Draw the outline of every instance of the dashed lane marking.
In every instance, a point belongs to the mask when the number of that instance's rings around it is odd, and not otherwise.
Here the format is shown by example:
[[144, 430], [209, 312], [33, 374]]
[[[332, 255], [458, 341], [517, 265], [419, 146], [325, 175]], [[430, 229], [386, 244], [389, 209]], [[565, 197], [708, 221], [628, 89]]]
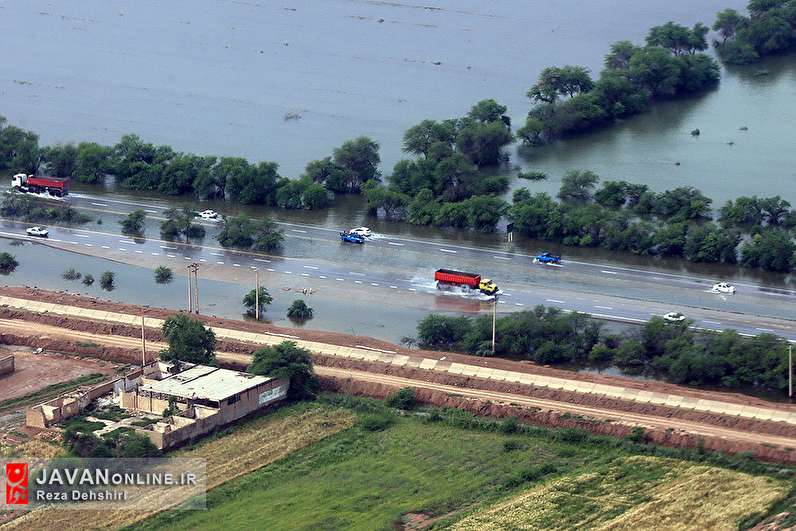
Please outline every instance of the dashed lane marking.
[[705, 323], [716, 325], [721, 325], [721, 323], [719, 322], [707, 320], [703, 320], [704, 324]]
[[215, 262], [219, 265], [225, 265], [225, 262], [221, 261], [220, 261]]
[[110, 249], [110, 247], [105, 245], [101, 245], [101, 248], [106, 249]]
[[272, 261], [265, 259], [263, 259], [255, 258], [254, 261], [269, 263]]
[[319, 268], [320, 267], [304, 265], [302, 267], [307, 269], [318, 270]]
[[766, 332], [774, 332], [774, 330], [773, 329], [765, 328], [756, 327], [755, 329], [759, 331]]
[[613, 271], [601, 270], [600, 272], [605, 274], [616, 275], [619, 273]]
[[152, 252], [151, 251], [151, 255], [156, 256], [160, 256], [160, 253]]
[[415, 292], [418, 291], [414, 288], [408, 288], [409, 291]]
[[327, 277], [323, 275], [319, 275], [319, 278], [324, 279], [328, 278]]
[[513, 303], [517, 306], [524, 306], [524, 304], [522, 303]]
[[374, 282], [371, 282], [371, 285], [374, 286], [379, 286], [379, 284]]
[[307, 273], [301, 273], [300, 276], [307, 277], [311, 276]]
[[74, 234], [75, 237], [88, 238], [90, 237], [88, 235], [78, 234]]
[[404, 246], [404, 244], [400, 243], [393, 242], [391, 241], [387, 241], [388, 245], [399, 246]]
[[393, 285], [388, 286], [392, 289], [398, 289], [398, 287], [394, 285]]
[[362, 284], [362, 281], [357, 280], [353, 282], [357, 283], [355, 284]]
[[306, 234], [308, 232], [305, 230], [295, 229], [291, 229], [292, 232], [301, 233]]
[[161, 249], [172, 250], [177, 250], [177, 247], [161, 246], [160, 247]]
[[613, 308], [612, 307], [596, 305], [595, 304], [595, 308], [597, 308], [605, 310], [613, 310]]
[[510, 261], [512, 259], [507, 257], [493, 256], [494, 259], [502, 260], [506, 260]]
[[102, 203], [91, 202], [91, 205], [103, 207], [108, 207], [109, 205]]
[[452, 250], [442, 248], [440, 248], [439, 251], [442, 252], [450, 253], [455, 254], [458, 252], [454, 250]]
[[334, 280], [339, 281], [343, 281], [346, 279], [341, 278], [337, 278]]
[[564, 304], [565, 302], [565, 301], [554, 299], [546, 299], [546, 302], [550, 302], [560, 304]]
[[158, 212], [154, 210], [145, 210], [145, 212], [157, 214]]
[[267, 268], [267, 271], [271, 272], [275, 272], [275, 270], [271, 268]]
[[216, 256], [225, 256], [223, 255], [225, 254], [216, 252], [212, 252], [209, 254]]
[[118, 248], [118, 250], [126, 252], [128, 250], [125, 248]]
[[93, 247], [93, 244], [88, 243], [84, 243], [85, 246], [89, 247]]
[[167, 257], [172, 258], [176, 258], [176, 255], [171, 254], [167, 254]]
[[284, 271], [285, 274], [292, 274], [292, 271]]
[[365, 276], [365, 274], [364, 273], [354, 272], [349, 271], [349, 274], [357, 276]]

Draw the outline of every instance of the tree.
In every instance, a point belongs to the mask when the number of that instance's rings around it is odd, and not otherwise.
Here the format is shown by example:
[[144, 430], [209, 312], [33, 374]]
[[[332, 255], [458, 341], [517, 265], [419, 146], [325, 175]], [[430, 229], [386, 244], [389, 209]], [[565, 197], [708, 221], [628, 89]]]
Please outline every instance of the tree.
[[558, 194], [558, 198], [566, 202], [577, 202], [584, 203], [592, 199], [592, 191], [599, 180], [599, 177], [591, 171], [585, 170], [571, 170], [562, 179], [561, 187]]
[[0, 252], [0, 274], [8, 274], [14, 271], [19, 264], [16, 260], [14, 256], [9, 253], [5, 252]]
[[736, 228], [750, 230], [763, 224], [764, 217], [759, 200], [756, 196], [750, 197], [745, 197], [741, 196], [734, 200], [730, 200], [722, 206], [719, 212], [719, 219], [722, 225], [726, 228]]
[[107, 291], [112, 291], [115, 287], [115, 273], [110, 271], [106, 271], [101, 274], [100, 280], [100, 284], [101, 288]]
[[544, 144], [543, 136], [544, 128], [545, 130], [544, 122], [538, 118], [533, 116], [528, 116], [524, 126], [517, 130], [517, 135], [525, 145], [534, 146], [538, 146]]
[[288, 397], [292, 399], [311, 399], [315, 397], [319, 388], [319, 384], [314, 372], [311, 355], [308, 350], [298, 347], [295, 342], [285, 341], [275, 346], [259, 349], [252, 354], [253, 360], [248, 369], [248, 373], [282, 379], [289, 382]]
[[614, 43], [610, 46], [610, 51], [604, 60], [604, 64], [607, 69], [627, 71], [629, 69], [630, 59], [636, 51], [637, 51], [641, 48], [627, 40]]
[[465, 317], [452, 317], [436, 314], [430, 314], [419, 322], [417, 328], [419, 345], [424, 348], [431, 348], [441, 350], [452, 350], [463, 339], [469, 328], [469, 320]]
[[287, 315], [290, 319], [300, 321], [311, 319], [313, 316], [313, 309], [306, 304], [304, 300], [300, 299], [295, 300], [287, 311]]
[[161, 360], [169, 362], [184, 362], [207, 365], [213, 365], [215, 361], [215, 351], [216, 340], [214, 332], [210, 329], [205, 327], [201, 321], [189, 318], [186, 314], [177, 314], [166, 319], [162, 327], [162, 332], [168, 343], [168, 348], [160, 351], [159, 355]]
[[284, 234], [282, 230], [278, 229], [276, 222], [269, 218], [263, 218], [255, 221], [253, 227], [253, 249], [256, 251], [266, 252], [275, 250], [281, 247], [284, 238]]
[[72, 177], [76, 165], [77, 149], [73, 144], [60, 144], [42, 149], [42, 154], [46, 169], [50, 173], [58, 177]]
[[83, 277], [82, 283], [87, 286], [92, 286], [95, 281], [95, 280], [92, 274], [85, 274]]
[[167, 239], [174, 239], [180, 236], [184, 236], [187, 238], [200, 238], [204, 237], [206, 233], [205, 229], [201, 225], [193, 223], [194, 214], [189, 208], [185, 207], [181, 209], [173, 208], [169, 209], [164, 212], [166, 219], [161, 222], [160, 227], [160, 233], [162, 238]]
[[496, 165], [505, 160], [506, 156], [501, 153], [502, 148], [513, 141], [513, 137], [507, 125], [501, 121], [497, 121], [485, 123], [474, 121], [470, 121], [459, 130], [456, 141], [456, 148], [473, 163], [480, 167]]
[[128, 214], [128, 216], [119, 222], [122, 227], [122, 231], [124, 234], [137, 235], [142, 233], [146, 216], [145, 210], [138, 209]]
[[225, 219], [223, 228], [216, 238], [222, 246], [246, 249], [252, 248], [258, 251], [270, 251], [280, 247], [284, 238], [283, 232], [277, 228], [276, 224], [273, 220], [266, 218], [254, 220], [243, 214]]
[[683, 249], [683, 254], [689, 261], [698, 262], [715, 263], [719, 262], [733, 264], [737, 262], [737, 246], [740, 240], [740, 235], [736, 232], [722, 229], [712, 224], [697, 226], [692, 226], [688, 231], [685, 245]]
[[599, 204], [607, 208], [615, 209], [619, 209], [623, 207], [626, 201], [626, 197], [627, 183], [623, 181], [604, 181], [600, 189], [594, 194], [594, 200]]
[[790, 211], [791, 204], [779, 196], [773, 196], [775, 197], [761, 198], [758, 203], [763, 216], [767, 225], [770, 226], [779, 226], [783, 224]]
[[694, 54], [707, 48], [707, 43], [706, 36], [709, 30], [704, 24], [698, 23], [691, 29], [676, 23], [670, 21], [663, 25], [654, 27], [650, 29], [646, 40], [648, 46], [659, 46], [670, 50], [673, 55]]
[[560, 97], [567, 96], [571, 98], [579, 94], [590, 91], [595, 86], [586, 67], [569, 65], [562, 67], [547, 67], [541, 73], [537, 83], [530, 88], [526, 96], [538, 103], [553, 103]]
[[259, 286], [259, 297], [255, 289], [250, 290], [243, 298], [242, 302], [246, 310], [247, 315], [252, 316], [256, 316], [256, 306], [259, 301], [259, 314], [261, 315], [265, 313], [267, 306], [272, 303], [273, 299], [265, 287]]
[[38, 143], [38, 135], [12, 125], [8, 125], [5, 117], [0, 116], [0, 170], [6, 169], [33, 174], [37, 172], [40, 160], [40, 155]]
[[717, 13], [716, 20], [711, 28], [718, 33], [722, 38], [722, 42], [724, 43], [735, 36], [738, 30], [745, 22], [745, 18], [733, 9], [725, 9]]
[[487, 123], [499, 121], [504, 121], [507, 110], [506, 106], [500, 104], [493, 99], [486, 99], [478, 102], [472, 107], [467, 116], [476, 121], [483, 123]]
[[379, 144], [367, 137], [363, 136], [347, 141], [333, 151], [334, 162], [345, 171], [345, 181], [340, 189], [329, 188], [334, 191], [339, 192], [358, 193], [365, 182], [372, 179], [379, 180], [381, 175], [378, 167], [380, 163]]
[[387, 406], [407, 411], [414, 409], [416, 405], [416, 396], [414, 388], [408, 387], [404, 387], [388, 395], [385, 401]]
[[160, 284], [170, 283], [173, 278], [173, 271], [169, 268], [165, 266], [160, 266], [155, 269], [154, 275], [156, 282]]
[[675, 95], [680, 78], [681, 68], [680, 63], [665, 50], [657, 47], [646, 47], [634, 53], [630, 60], [629, 73], [630, 79], [642, 87], [648, 89], [654, 97], [665, 97]]
[[454, 120], [449, 120], [438, 122], [431, 120], [423, 120], [422, 122], [408, 129], [404, 135], [403, 150], [410, 153], [428, 156], [431, 149], [435, 144], [442, 144], [451, 147], [456, 137], [456, 126]]
[[771, 228], [754, 235], [752, 239], [741, 246], [741, 263], [748, 267], [759, 267], [766, 270], [781, 272], [790, 272], [796, 263], [796, 245], [788, 232], [777, 228]]

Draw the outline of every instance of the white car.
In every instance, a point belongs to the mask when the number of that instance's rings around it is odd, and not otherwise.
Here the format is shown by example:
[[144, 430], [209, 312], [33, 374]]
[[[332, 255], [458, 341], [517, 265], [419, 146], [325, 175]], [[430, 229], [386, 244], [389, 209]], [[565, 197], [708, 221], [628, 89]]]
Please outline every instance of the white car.
[[371, 229], [367, 227], [359, 227], [351, 229], [347, 232], [354, 234], [356, 234], [363, 237], [371, 237], [373, 233]]
[[30, 236], [41, 237], [47, 237], [49, 232], [48, 230], [42, 227], [38, 226], [34, 226], [26, 229], [26, 234]]
[[724, 282], [720, 282], [713, 285], [711, 291], [717, 293], [723, 293], [734, 294], [736, 293], [736, 289], [734, 286]]
[[203, 211], [199, 213], [199, 217], [200, 217], [205, 220], [212, 221], [216, 221], [220, 219], [220, 217], [218, 213], [212, 210], [208, 209]]
[[663, 319], [670, 322], [681, 322], [685, 320], [686, 318], [684, 315], [678, 312], [669, 312], [663, 316]]

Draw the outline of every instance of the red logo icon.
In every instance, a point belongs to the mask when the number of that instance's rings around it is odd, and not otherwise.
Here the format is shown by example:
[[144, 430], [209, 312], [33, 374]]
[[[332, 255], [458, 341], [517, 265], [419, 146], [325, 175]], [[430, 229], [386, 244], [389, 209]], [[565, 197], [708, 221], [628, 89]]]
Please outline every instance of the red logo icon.
[[6, 463], [5, 467], [6, 485], [6, 504], [11, 505], [28, 505], [28, 463]]

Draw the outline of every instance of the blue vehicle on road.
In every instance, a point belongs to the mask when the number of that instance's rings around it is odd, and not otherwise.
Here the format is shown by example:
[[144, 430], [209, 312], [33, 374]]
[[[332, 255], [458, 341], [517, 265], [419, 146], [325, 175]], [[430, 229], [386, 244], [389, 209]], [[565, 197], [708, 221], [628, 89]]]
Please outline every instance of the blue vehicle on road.
[[358, 234], [347, 232], [340, 232], [340, 240], [344, 242], [362, 244], [364, 244], [365, 238]]
[[549, 252], [546, 251], [538, 255], [534, 259], [534, 263], [549, 264], [560, 265], [561, 261], [561, 255], [553, 255]]

